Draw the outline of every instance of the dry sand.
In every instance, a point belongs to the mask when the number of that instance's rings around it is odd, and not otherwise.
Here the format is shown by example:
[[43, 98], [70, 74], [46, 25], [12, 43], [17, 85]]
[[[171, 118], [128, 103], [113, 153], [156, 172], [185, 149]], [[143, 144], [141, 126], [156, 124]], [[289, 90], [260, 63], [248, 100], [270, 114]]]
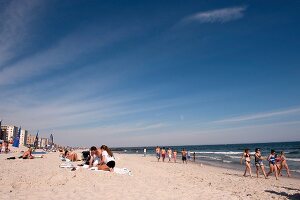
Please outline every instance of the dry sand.
[[11, 155], [0, 154], [0, 199], [48, 199], [115, 199], [226, 199], [300, 199], [300, 180], [291, 178], [281, 178], [277, 182], [273, 175], [270, 179], [243, 177], [242, 172], [204, 165], [195, 164], [167, 163], [157, 162], [155, 157], [142, 157], [139, 155], [133, 155], [115, 154], [118, 168], [126, 167], [132, 171], [132, 176], [106, 172], [98, 172], [81, 169], [75, 171], [59, 168], [60, 161], [58, 157], [58, 153], [51, 153], [46, 155], [44, 159], [24, 160], [4, 160]]

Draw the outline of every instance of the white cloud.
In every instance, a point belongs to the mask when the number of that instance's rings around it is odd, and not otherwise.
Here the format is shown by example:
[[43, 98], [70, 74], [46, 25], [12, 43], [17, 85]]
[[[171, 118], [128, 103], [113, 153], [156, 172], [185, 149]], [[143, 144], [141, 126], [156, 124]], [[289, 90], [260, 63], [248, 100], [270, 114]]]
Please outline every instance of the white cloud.
[[204, 23], [223, 23], [239, 19], [243, 17], [244, 16], [244, 12], [246, 9], [245, 5], [240, 7], [234, 7], [219, 9], [206, 11], [204, 12], [199, 12], [191, 16], [189, 16], [183, 19], [182, 22], [185, 23], [195, 22]]
[[221, 120], [215, 121], [215, 123], [222, 123], [239, 122], [248, 121], [253, 120], [264, 119], [276, 117], [281, 116], [285, 116], [295, 114], [299, 114], [300, 112], [300, 108], [292, 108], [294, 109], [290, 109], [279, 111], [267, 112], [263, 113], [259, 113], [251, 115], [247, 115], [230, 118]]
[[20, 45], [18, 45], [30, 32], [30, 23], [35, 16], [36, 10], [41, 7], [42, 1], [35, 0], [25, 1], [18, 1], [14, 0], [16, 1], [11, 1], [2, 14], [0, 14], [1, 21], [0, 28], [0, 67], [7, 61], [13, 58], [14, 52], [17, 48], [21, 49]]

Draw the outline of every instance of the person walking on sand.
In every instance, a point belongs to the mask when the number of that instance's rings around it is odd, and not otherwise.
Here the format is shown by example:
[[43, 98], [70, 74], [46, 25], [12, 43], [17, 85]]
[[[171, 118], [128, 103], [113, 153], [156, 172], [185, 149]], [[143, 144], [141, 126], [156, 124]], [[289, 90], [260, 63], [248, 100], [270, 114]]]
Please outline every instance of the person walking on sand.
[[279, 176], [282, 176], [281, 171], [284, 167], [285, 168], [287, 173], [287, 176], [290, 177], [291, 177], [290, 171], [287, 163], [284, 151], [281, 151], [280, 156], [280, 167], [278, 173]]
[[275, 172], [275, 176], [277, 181], [278, 179], [278, 171], [276, 163], [276, 154], [275, 150], [272, 149], [270, 154], [267, 160], [269, 161], [269, 164], [270, 170], [267, 174], [267, 178], [271, 173]]
[[183, 164], [185, 162], [187, 165], [187, 152], [184, 147], [181, 152], [182, 156], [182, 158]]
[[160, 159], [160, 155], [161, 151], [159, 146], [157, 146], [156, 149], [156, 156], [158, 160], [158, 163]]
[[144, 157], [146, 157], [147, 150], [148, 149], [144, 148]]
[[174, 150], [173, 153], [173, 157], [175, 164], [176, 162], [177, 154], [177, 150]]
[[245, 171], [243, 177], [244, 175], [245, 177], [248, 170], [251, 178], [252, 178], [251, 168], [250, 164], [251, 162], [249, 149], [245, 149], [243, 154], [242, 155], [241, 159], [240, 160], [241, 165], [244, 157], [245, 159]]
[[255, 153], [254, 155], [255, 159], [256, 173], [258, 179], [259, 175], [259, 167], [263, 173], [264, 176], [267, 180], [267, 178], [263, 162], [263, 158], [262, 158], [260, 149], [258, 148], [255, 149]]
[[167, 152], [169, 160], [170, 163], [172, 156], [172, 152], [171, 148], [168, 148]]
[[194, 163], [196, 159], [196, 154], [197, 153], [193, 152], [193, 159]]
[[166, 155], [166, 151], [164, 146], [161, 151], [162, 158], [163, 162], [164, 162]]

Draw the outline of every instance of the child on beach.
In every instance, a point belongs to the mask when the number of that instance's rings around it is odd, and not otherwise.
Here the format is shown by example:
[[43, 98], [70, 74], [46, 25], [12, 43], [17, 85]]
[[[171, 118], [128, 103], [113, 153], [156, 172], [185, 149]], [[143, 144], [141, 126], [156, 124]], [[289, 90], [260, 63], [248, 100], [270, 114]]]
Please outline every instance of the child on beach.
[[275, 176], [277, 181], [278, 179], [278, 171], [276, 163], [276, 155], [275, 150], [271, 150], [271, 152], [267, 160], [269, 161], [269, 164], [270, 170], [267, 174], [267, 178], [271, 173], [275, 172]]
[[282, 151], [281, 150], [280, 157], [280, 167], [278, 172], [279, 176], [282, 176], [281, 171], [284, 167], [285, 168], [287, 173], [288, 178], [289, 177], [291, 176], [288, 165], [286, 160], [285, 153]]
[[257, 179], [259, 176], [259, 168], [261, 169], [265, 178], [267, 178], [266, 173], [264, 168], [263, 159], [261, 155], [260, 149], [258, 147], [257, 149], [256, 147], [254, 156], [255, 158], [255, 163], [256, 169]]
[[177, 154], [177, 150], [174, 150], [173, 155], [174, 162], [176, 163]]
[[166, 151], [164, 146], [161, 151], [162, 158], [163, 162], [164, 162], [166, 155]]
[[168, 148], [167, 155], [168, 153], [169, 163], [171, 160], [172, 156], [172, 152], [171, 148]]
[[160, 157], [160, 151], [161, 153], [160, 147], [157, 146], [156, 149], [156, 156], [158, 160], [159, 163]]
[[241, 159], [240, 160], [241, 165], [242, 163], [243, 158], [245, 158], [245, 167], [246, 165], [245, 170], [243, 177], [244, 175], [245, 177], [248, 170], [251, 178], [252, 176], [250, 163], [251, 161], [250, 156], [249, 149], [245, 149], [243, 154], [242, 155]]
[[181, 152], [182, 154], [182, 160], [184, 164], [184, 161], [187, 165], [187, 151], [183, 148]]

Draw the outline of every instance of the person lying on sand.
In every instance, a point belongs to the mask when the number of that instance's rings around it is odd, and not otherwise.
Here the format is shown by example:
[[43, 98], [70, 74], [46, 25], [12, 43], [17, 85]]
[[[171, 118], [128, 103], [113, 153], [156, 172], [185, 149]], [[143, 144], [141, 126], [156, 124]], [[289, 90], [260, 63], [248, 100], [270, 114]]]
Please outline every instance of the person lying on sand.
[[34, 157], [32, 155], [32, 149], [30, 146], [27, 151], [24, 152], [22, 156], [18, 157], [20, 158], [27, 159], [34, 159]]
[[78, 154], [72, 151], [71, 152], [66, 150], [65, 153], [65, 158], [69, 159], [72, 163], [73, 162], [77, 161], [78, 156], [76, 155]]
[[115, 160], [112, 152], [106, 145], [102, 145], [100, 149], [101, 149], [101, 161], [99, 165], [98, 164], [98, 169], [101, 170], [113, 172], [113, 170], [115, 166]]

